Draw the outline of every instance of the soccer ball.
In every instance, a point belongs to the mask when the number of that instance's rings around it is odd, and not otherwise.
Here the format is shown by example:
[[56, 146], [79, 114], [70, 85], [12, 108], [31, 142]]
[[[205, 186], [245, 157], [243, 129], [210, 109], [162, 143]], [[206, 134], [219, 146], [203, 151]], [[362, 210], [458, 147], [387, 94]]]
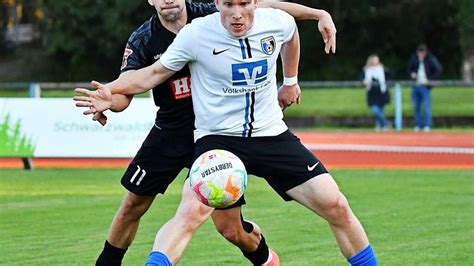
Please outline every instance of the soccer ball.
[[246, 189], [247, 183], [247, 173], [244, 165], [238, 157], [229, 151], [216, 149], [204, 153], [196, 159], [191, 168], [189, 177], [191, 188], [198, 199], [206, 205], [216, 208], [224, 208], [230, 206], [240, 199]]

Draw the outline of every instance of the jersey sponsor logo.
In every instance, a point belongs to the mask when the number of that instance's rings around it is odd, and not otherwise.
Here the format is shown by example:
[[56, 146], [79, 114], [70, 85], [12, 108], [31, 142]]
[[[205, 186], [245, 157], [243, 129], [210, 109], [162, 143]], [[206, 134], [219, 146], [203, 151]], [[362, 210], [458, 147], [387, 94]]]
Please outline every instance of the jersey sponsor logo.
[[257, 85], [263, 82], [267, 79], [268, 69], [268, 64], [266, 59], [261, 60], [254, 62], [244, 63], [232, 64], [232, 84], [235, 86], [246, 86], [244, 85], [250, 86]]
[[222, 53], [227, 51], [228, 50], [230, 49], [228, 47], [227, 49], [223, 49], [223, 50], [216, 51], [216, 49], [213, 49], [213, 55], [218, 55]]
[[261, 39], [261, 45], [262, 49], [265, 54], [269, 55], [273, 54], [273, 53], [275, 49], [275, 40], [273, 36], [270, 36], [263, 39]]
[[127, 65], [127, 60], [129, 56], [133, 53], [133, 50], [132, 50], [128, 48], [127, 47], [124, 51], [122, 62], [121, 69], [122, 71]]
[[191, 76], [187, 76], [182, 78], [171, 80], [170, 81], [170, 85], [173, 91], [175, 99], [177, 100], [186, 98], [191, 97]]

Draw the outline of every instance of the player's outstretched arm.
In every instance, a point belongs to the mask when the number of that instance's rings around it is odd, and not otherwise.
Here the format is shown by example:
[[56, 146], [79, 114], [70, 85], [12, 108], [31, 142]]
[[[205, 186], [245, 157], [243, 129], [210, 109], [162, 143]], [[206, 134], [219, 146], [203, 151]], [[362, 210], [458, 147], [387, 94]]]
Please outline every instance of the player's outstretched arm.
[[259, 2], [257, 7], [270, 7], [279, 9], [284, 11], [291, 15], [298, 20], [318, 20], [318, 28], [323, 38], [325, 45], [325, 51], [327, 54], [336, 52], [336, 34], [337, 30], [331, 16], [328, 12], [324, 10], [307, 7], [299, 4], [286, 2]]
[[297, 27], [294, 32], [293, 37], [287, 42], [283, 44], [280, 53], [282, 62], [283, 72], [284, 77], [283, 84], [279, 90], [278, 96], [280, 107], [284, 109], [294, 103], [299, 103], [300, 99], [301, 91], [297, 81], [299, 61], [300, 55], [300, 47], [299, 36]]
[[105, 85], [113, 94], [134, 95], [138, 94], [143, 93], [162, 83], [174, 74], [175, 72], [163, 66], [160, 61], [156, 61], [155, 63], [147, 67], [131, 72], [126, 75], [122, 75], [117, 79], [112, 82]]

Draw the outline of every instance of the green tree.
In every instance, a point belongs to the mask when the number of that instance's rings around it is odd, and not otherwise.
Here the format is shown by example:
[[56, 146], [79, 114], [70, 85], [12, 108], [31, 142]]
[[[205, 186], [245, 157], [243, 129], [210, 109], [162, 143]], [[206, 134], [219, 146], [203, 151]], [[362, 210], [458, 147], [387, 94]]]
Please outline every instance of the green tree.
[[299, 24], [302, 37], [302, 48], [301, 73], [303, 79], [334, 79], [339, 80], [356, 79], [369, 54], [378, 53], [385, 64], [395, 72], [397, 78], [403, 79], [407, 78], [405, 69], [409, 57], [419, 43], [426, 43], [444, 66], [443, 78], [459, 78], [459, 72], [461, 61], [460, 41], [457, 16], [460, 10], [459, 1], [451, 0], [402, 0], [398, 1], [364, 0], [345, 1], [335, 0], [302, 0], [297, 2], [310, 6], [324, 8], [332, 14], [338, 29], [337, 55], [327, 56], [321, 53], [323, 45], [320, 38], [313, 39], [315, 27], [314, 23], [305, 22]]
[[57, 65], [58, 63], [66, 70], [62, 80], [87, 80], [91, 77], [109, 79], [115, 77], [118, 73], [124, 46], [130, 33], [152, 14], [153, 10], [146, 1], [110, 0], [93, 0], [67, 1], [47, 0], [49, 21], [47, 27], [47, 46], [49, 53], [55, 56]]
[[[398, 79], [407, 79], [406, 66], [409, 57], [419, 43], [424, 42], [440, 60], [444, 68], [442, 78], [460, 79], [460, 70], [463, 58], [472, 48], [473, 40], [473, 0], [404, 0], [394, 1], [372, 0], [354, 0], [350, 1], [332, 0], [300, 0], [295, 1], [309, 6], [326, 9], [332, 14], [338, 29], [338, 41], [337, 54], [328, 56], [323, 53], [323, 44], [321, 38], [316, 33], [316, 25], [313, 21], [298, 22], [301, 35], [302, 57], [300, 71], [302, 80], [349, 80], [357, 78], [369, 54], [378, 53], [386, 66], [390, 68]], [[148, 5], [147, 1], [111, 0], [92, 0], [70, 1], [46, 0], [48, 22], [45, 46], [55, 60], [48, 63], [48, 67], [56, 71], [54, 77], [58, 80], [88, 80], [92, 77], [104, 80], [113, 79], [118, 73], [124, 45], [130, 33], [155, 11]]]
[[467, 60], [470, 56], [474, 56], [474, 1], [468, 0], [460, 0], [460, 11], [457, 18], [460, 33], [461, 41], [461, 46], [463, 51], [463, 55]]

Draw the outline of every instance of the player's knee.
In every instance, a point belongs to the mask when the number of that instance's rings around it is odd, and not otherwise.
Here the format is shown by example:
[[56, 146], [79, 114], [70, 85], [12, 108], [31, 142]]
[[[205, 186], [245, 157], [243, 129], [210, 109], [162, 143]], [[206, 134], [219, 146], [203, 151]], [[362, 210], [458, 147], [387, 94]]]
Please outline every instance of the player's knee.
[[337, 225], [341, 225], [346, 224], [350, 222], [351, 215], [351, 211], [347, 200], [341, 193], [338, 196], [333, 198], [325, 204], [325, 210], [326, 216], [330, 223]]

